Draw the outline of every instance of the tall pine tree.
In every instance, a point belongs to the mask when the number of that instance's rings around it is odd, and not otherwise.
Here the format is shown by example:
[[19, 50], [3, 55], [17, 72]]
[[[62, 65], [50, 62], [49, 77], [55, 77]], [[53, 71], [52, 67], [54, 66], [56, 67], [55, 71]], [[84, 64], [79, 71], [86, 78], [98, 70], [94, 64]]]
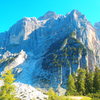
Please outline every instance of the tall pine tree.
[[86, 90], [86, 94], [91, 93], [93, 93], [93, 84], [94, 72], [89, 72], [87, 69], [86, 73], [85, 86]]
[[93, 84], [94, 88], [94, 92], [98, 92], [99, 91], [100, 93], [100, 70], [97, 66], [95, 69], [94, 78]]
[[85, 94], [85, 81], [86, 75], [85, 77], [86, 72], [85, 69], [80, 68], [77, 73], [77, 79], [76, 86], [77, 84], [76, 88], [77, 86], [77, 92], [82, 95]]
[[75, 81], [72, 75], [69, 75], [68, 79], [67, 88], [67, 94], [72, 95], [73, 95], [77, 92], [76, 91]]

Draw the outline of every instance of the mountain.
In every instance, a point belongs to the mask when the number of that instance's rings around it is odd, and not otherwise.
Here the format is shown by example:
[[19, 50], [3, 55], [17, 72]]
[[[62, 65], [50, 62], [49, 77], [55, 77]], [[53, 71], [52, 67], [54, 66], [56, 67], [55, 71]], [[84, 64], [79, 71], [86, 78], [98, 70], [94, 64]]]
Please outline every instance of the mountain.
[[97, 36], [99, 39], [100, 41], [100, 22], [96, 22], [98, 23], [95, 23], [94, 27], [95, 27], [97, 35]]
[[[65, 15], [57, 15], [55, 12], [49, 11], [44, 15], [37, 19], [38, 18], [32, 17], [30, 18], [26, 17], [20, 20], [15, 24], [6, 32], [0, 34], [0, 53], [1, 57], [0, 64], [0, 71], [3, 72], [8, 69], [14, 69], [15, 76], [16, 78], [16, 82], [20, 82], [24, 84], [28, 84], [33, 86], [47, 89], [51, 87], [53, 87], [56, 91], [60, 84], [60, 87], [66, 88], [66, 81], [69, 74], [75, 72], [79, 67], [85, 68], [87, 67], [88, 69], [93, 71], [95, 67], [96, 66], [100, 67], [100, 40], [98, 40], [97, 35], [99, 31], [95, 29], [99, 29], [99, 25], [97, 23], [94, 28], [82, 13], [76, 10], [74, 10], [69, 13]], [[99, 34], [98, 37], [100, 38]]]

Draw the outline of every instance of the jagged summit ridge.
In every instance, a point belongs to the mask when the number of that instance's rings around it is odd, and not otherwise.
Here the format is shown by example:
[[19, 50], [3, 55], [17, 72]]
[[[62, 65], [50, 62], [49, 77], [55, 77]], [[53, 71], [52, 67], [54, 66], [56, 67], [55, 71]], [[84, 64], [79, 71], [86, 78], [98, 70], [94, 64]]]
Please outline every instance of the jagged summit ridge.
[[60, 16], [62, 15], [57, 15], [56, 13], [52, 11], [48, 11], [48, 12], [44, 14], [44, 15], [37, 19], [41, 20], [45, 20], [53, 18], [55, 18], [55, 19], [59, 17]]
[[80, 12], [79, 11], [74, 9], [75, 10], [73, 10], [70, 12], [66, 14], [66, 16], [70, 16], [72, 18], [76, 20], [80, 20], [78, 19], [83, 20], [84, 20], [88, 21], [85, 15]]
[[[91, 49], [95, 48], [94, 47], [94, 43], [92, 42], [96, 41], [95, 32], [93, 27], [92, 26], [84, 16], [84, 15], [79, 12], [80, 11], [74, 10], [73, 11], [69, 13], [65, 16], [61, 15], [58, 15], [54, 12], [51, 11], [47, 12], [44, 16], [40, 17], [44, 19], [45, 20], [40, 20], [34, 17], [29, 18], [27, 17], [24, 18], [19, 21], [14, 25], [11, 27], [7, 34], [8, 36], [8, 40], [7, 44], [14, 44], [21, 45], [22, 49], [24, 48], [28, 48], [32, 47], [33, 49], [37, 47], [35, 47], [33, 46], [42, 47], [40, 44], [45, 43], [47, 39], [51, 39], [56, 38], [51, 42], [53, 42], [61, 38], [63, 38], [67, 36], [67, 34], [69, 34], [74, 31], [76, 32], [76, 37], [84, 44]], [[27, 47], [27, 45], [32, 45], [29, 47]], [[51, 44], [50, 42], [47, 44]], [[25, 42], [26, 41], [28, 42]]]
[[[63, 32], [63, 34], [62, 38], [74, 31], [77, 33], [76, 35], [78, 39], [86, 45], [91, 49], [95, 48], [94, 47], [93, 45], [93, 41], [95, 41], [96, 41], [95, 32], [94, 28], [92, 26], [88, 21], [85, 16], [78, 11], [77, 10], [73, 10], [65, 16], [61, 15], [57, 15], [55, 12], [49, 11], [43, 16], [39, 18], [44, 20], [40, 20], [34, 17], [29, 18], [27, 17], [24, 18], [19, 21], [9, 29], [8, 34], [7, 32], [8, 38], [8, 42], [6, 43], [13, 44], [19, 44], [23, 45], [24, 43], [22, 42], [29, 40], [30, 43], [33, 43], [30, 45], [37, 45], [37, 43], [42, 40], [42, 41], [46, 42], [45, 41], [49, 36], [49, 38], [56, 37], [59, 39], [62, 34]], [[37, 42], [32, 42], [36, 40], [37, 41], [38, 38], [38, 42]], [[94, 40], [93, 39], [94, 37]]]

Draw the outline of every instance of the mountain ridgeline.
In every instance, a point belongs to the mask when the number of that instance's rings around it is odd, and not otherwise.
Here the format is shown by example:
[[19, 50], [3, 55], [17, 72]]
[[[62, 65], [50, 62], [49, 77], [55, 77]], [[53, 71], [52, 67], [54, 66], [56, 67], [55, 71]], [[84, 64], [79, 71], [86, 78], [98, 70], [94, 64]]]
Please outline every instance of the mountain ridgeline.
[[87, 68], [92, 71], [94, 71], [95, 67], [95, 66], [100, 67], [100, 30], [99, 23], [96, 23], [94, 28], [91, 24], [86, 18], [85, 16], [78, 11], [77, 10], [73, 10], [73, 11], [65, 15], [58, 15], [52, 11], [48, 11], [45, 15], [37, 19], [38, 18], [32, 17], [30, 18], [26, 17], [20, 20], [15, 24], [7, 31], [3, 33], [0, 34], [0, 70], [1, 72], [5, 72], [5, 70], [13, 69], [13, 71], [15, 74], [16, 78], [16, 82], [20, 82], [26, 84], [30, 84], [30, 85], [47, 89], [51, 87], [56, 88], [57, 88], [60, 83], [61, 87], [66, 88], [67, 79], [69, 74], [75, 73], [77, 69], [82, 68]]

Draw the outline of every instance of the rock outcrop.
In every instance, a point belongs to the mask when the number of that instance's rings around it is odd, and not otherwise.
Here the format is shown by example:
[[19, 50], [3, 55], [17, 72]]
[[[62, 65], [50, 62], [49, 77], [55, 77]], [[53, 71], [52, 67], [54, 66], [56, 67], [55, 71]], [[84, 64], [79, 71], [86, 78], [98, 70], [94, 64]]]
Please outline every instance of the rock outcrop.
[[32, 86], [21, 83], [14, 83], [14, 84], [16, 87], [16, 97], [20, 98], [22, 100], [47, 100], [48, 96], [47, 95], [42, 93], [42, 92], [33, 87]]

